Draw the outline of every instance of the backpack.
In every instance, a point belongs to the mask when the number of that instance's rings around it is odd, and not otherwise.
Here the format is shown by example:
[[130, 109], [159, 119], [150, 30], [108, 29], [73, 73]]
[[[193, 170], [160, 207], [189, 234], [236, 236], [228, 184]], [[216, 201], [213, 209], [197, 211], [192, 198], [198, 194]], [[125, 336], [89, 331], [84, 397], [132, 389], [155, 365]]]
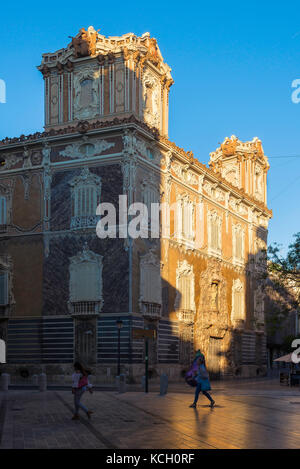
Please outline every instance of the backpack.
[[196, 372], [198, 371], [197, 360], [194, 360], [189, 370], [188, 371], [185, 375], [185, 380], [187, 384], [193, 387], [197, 387], [197, 383], [195, 373]]

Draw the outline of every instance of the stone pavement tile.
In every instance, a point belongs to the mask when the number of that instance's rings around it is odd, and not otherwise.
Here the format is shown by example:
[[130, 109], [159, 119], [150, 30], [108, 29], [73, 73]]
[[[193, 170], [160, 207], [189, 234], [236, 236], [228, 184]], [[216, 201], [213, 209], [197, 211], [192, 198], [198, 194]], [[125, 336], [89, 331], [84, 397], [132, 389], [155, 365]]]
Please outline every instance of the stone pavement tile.
[[161, 398], [155, 393], [144, 394], [140, 392], [121, 394], [113, 392], [96, 392], [92, 395], [84, 395], [83, 403], [95, 411], [90, 422], [82, 413], [79, 421], [71, 421], [73, 401], [72, 395], [65, 391], [43, 393], [24, 391], [9, 391], [7, 398], [7, 408], [0, 448], [131, 448], [170, 449], [183, 448], [199, 449], [230, 448], [300, 448], [300, 431], [298, 427], [300, 407], [289, 402], [300, 400], [299, 394], [276, 390], [276, 393], [265, 390], [259, 396], [255, 387], [244, 395], [234, 389], [227, 395], [220, 390], [216, 394], [217, 407], [210, 409], [204, 396], [200, 396], [197, 409], [189, 409], [194, 393], [170, 393]]

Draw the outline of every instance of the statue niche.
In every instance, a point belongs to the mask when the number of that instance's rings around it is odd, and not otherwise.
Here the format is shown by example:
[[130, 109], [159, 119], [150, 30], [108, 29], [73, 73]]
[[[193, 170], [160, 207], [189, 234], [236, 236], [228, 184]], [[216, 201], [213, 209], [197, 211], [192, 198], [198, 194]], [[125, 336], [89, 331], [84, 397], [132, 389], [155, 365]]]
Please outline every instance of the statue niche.
[[143, 85], [143, 105], [144, 117], [147, 123], [152, 126], [159, 126], [159, 117], [160, 113], [159, 112], [159, 85], [156, 79], [149, 73], [147, 73], [144, 78]]
[[80, 70], [74, 77], [74, 91], [75, 95], [74, 100], [74, 115], [76, 119], [86, 119], [95, 117], [98, 113], [98, 103], [99, 99], [98, 92], [98, 87], [97, 85], [99, 74], [96, 70], [90, 69], [85, 68]]

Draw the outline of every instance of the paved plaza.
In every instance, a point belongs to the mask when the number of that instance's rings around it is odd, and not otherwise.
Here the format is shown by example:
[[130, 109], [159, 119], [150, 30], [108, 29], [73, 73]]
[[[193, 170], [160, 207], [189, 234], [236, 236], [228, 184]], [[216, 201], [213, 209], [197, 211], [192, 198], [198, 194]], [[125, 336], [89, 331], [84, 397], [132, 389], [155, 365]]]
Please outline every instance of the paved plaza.
[[197, 409], [188, 408], [193, 399], [193, 389], [185, 385], [170, 385], [169, 392], [166, 396], [159, 396], [158, 388], [153, 385], [148, 394], [135, 391], [119, 394], [114, 391], [95, 391], [92, 395], [85, 393], [82, 402], [95, 412], [90, 421], [82, 413], [79, 421], [72, 421], [73, 397], [69, 390], [49, 390], [43, 393], [33, 390], [10, 390], [6, 392], [0, 392], [0, 449], [44, 448], [105, 449], [227, 449], [250, 448], [288, 448], [295, 449], [300, 447], [300, 388], [281, 387], [275, 381], [263, 381], [259, 382], [214, 383], [212, 394], [217, 404], [214, 409], [210, 409], [206, 398], [200, 395]]

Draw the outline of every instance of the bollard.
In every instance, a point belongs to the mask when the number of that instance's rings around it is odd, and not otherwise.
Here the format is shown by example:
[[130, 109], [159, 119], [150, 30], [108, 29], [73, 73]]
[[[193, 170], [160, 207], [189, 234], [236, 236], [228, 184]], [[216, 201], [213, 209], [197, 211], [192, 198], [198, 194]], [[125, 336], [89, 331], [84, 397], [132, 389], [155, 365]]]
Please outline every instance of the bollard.
[[143, 377], [142, 375], [141, 382], [141, 386], [143, 391], [145, 391], [146, 380], [144, 375]]
[[0, 377], [0, 390], [3, 391], [8, 391], [8, 387], [10, 378], [10, 375], [6, 373], [2, 373]]
[[38, 377], [38, 381], [39, 387], [40, 392], [44, 392], [47, 391], [47, 377], [45, 373], [41, 373]]
[[38, 375], [34, 374], [32, 377], [32, 383], [34, 386], [38, 386]]
[[160, 395], [162, 396], [166, 394], [168, 389], [168, 378], [167, 374], [163, 373], [160, 377]]
[[119, 377], [119, 393], [125, 393], [126, 391], [126, 376], [123, 374], [122, 373]]

